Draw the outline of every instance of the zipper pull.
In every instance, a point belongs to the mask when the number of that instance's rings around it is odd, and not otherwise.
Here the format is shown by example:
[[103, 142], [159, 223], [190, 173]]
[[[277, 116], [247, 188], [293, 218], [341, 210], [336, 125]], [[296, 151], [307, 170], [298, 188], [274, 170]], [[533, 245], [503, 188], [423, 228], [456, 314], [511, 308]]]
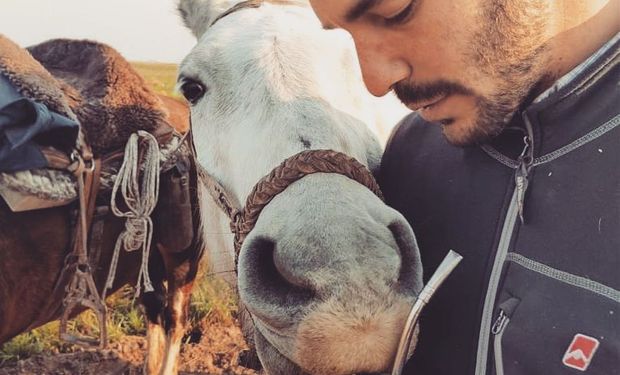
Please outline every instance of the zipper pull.
[[525, 196], [529, 183], [528, 177], [533, 163], [531, 140], [529, 136], [525, 136], [523, 140], [525, 145], [523, 150], [518, 160], [519, 164], [516, 171], [515, 178], [515, 183], [517, 191], [517, 200], [519, 216], [522, 224], [524, 223], [524, 204]]
[[529, 184], [529, 182], [526, 174], [518, 170], [515, 180], [517, 191], [517, 198], [519, 217], [523, 225], [524, 222], [524, 205], [525, 193]]
[[497, 335], [503, 330], [506, 325], [508, 318], [508, 317], [504, 311], [504, 310], [500, 309], [499, 311], [499, 315], [492, 327], [491, 331], [493, 335]]

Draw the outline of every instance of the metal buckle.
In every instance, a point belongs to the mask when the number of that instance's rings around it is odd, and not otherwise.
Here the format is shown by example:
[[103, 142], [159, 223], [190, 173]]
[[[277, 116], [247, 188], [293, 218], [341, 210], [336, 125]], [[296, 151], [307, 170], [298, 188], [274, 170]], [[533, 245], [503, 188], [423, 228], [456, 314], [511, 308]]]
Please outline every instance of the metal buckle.
[[94, 159], [86, 159], [88, 160], [83, 160], [85, 167], [86, 171], [90, 173], [92, 173], [95, 171], [96, 165], [94, 164], [96, 164]]

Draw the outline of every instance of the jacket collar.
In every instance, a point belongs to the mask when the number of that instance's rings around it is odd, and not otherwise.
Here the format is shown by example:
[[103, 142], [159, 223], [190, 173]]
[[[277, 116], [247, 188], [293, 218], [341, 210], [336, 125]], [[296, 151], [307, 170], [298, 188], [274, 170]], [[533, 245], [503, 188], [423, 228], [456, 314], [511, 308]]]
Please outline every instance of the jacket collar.
[[618, 86], [620, 75], [620, 32], [589, 58], [557, 81], [554, 85], [538, 97], [515, 117], [510, 127], [489, 143], [489, 146], [515, 161], [523, 148], [523, 137], [527, 134], [525, 122], [529, 121], [531, 125], [533, 145], [533, 158], [546, 155], [574, 142], [618, 115], [618, 104], [620, 97]]

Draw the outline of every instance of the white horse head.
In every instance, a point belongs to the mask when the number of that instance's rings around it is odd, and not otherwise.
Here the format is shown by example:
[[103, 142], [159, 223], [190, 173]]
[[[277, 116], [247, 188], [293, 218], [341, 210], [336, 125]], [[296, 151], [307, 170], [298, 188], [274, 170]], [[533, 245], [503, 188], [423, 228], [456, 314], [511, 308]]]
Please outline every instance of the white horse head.
[[[420, 257], [413, 232], [401, 214], [387, 206], [364, 186], [341, 175], [316, 173], [293, 183], [267, 206], [241, 248], [237, 282], [241, 301], [252, 315], [255, 326], [254, 339], [263, 367], [271, 374], [343, 374], [384, 371], [390, 367], [410, 307], [422, 286]], [[331, 149], [354, 157], [374, 172], [379, 166], [382, 149], [375, 135], [387, 133], [377, 124], [388, 101], [372, 97], [363, 84], [352, 41], [344, 31], [324, 30], [310, 8], [303, 4], [283, 5], [281, 1], [266, 2], [259, 7], [239, 10], [213, 22], [219, 15], [238, 1], [206, 0], [181, 0], [179, 7], [186, 23], [200, 40], [180, 66], [179, 83], [184, 94], [192, 104], [191, 113], [194, 136], [200, 164], [241, 202], [245, 201], [253, 186], [286, 158], [306, 149]], [[203, 209], [206, 242], [216, 272], [234, 267], [232, 241], [226, 215], [220, 213], [210, 197], [205, 195]]]

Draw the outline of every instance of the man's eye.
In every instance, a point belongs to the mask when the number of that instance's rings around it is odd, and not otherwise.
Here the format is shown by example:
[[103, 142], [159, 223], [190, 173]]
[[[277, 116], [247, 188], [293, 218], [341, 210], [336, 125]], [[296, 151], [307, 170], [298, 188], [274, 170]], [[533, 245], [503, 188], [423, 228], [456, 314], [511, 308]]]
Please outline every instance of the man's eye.
[[401, 24], [408, 20], [410, 15], [412, 14], [414, 9], [417, 2], [416, 0], [409, 2], [409, 3], [403, 10], [396, 14], [390, 17], [384, 18], [384, 22], [386, 26], [396, 25]]

